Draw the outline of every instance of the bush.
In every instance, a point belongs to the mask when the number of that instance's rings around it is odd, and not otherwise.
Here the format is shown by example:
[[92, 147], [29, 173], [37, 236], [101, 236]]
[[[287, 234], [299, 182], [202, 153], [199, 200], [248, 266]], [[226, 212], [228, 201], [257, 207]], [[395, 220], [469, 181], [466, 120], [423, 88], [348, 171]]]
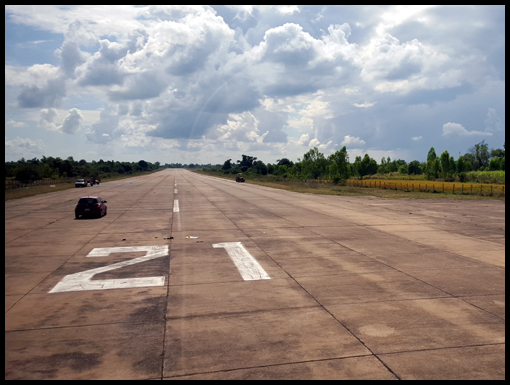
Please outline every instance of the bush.
[[32, 164], [22, 164], [15, 169], [15, 179], [19, 181], [30, 181], [37, 180], [41, 179], [41, 175], [37, 166]]
[[332, 179], [333, 184], [338, 185], [340, 183], [341, 179], [339, 175], [333, 175], [331, 181]]
[[486, 183], [501, 184], [505, 184], [505, 171], [471, 171], [466, 174], [466, 182]]
[[501, 169], [500, 159], [498, 158], [494, 158], [490, 160], [489, 165], [489, 170], [492, 171], [496, 171]]

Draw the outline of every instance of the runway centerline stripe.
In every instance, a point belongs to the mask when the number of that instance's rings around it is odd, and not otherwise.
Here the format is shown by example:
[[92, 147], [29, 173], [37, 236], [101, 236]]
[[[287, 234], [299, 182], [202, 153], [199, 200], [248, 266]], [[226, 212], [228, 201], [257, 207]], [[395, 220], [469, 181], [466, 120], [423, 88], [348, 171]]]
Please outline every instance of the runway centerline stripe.
[[174, 212], [179, 212], [179, 202], [176, 198], [174, 201], [173, 213]]

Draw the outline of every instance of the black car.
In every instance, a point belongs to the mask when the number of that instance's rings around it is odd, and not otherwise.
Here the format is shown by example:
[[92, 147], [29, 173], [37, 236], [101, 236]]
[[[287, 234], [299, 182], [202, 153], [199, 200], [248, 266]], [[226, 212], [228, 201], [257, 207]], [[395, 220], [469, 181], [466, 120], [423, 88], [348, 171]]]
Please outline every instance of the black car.
[[91, 216], [101, 218], [103, 215], [107, 215], [107, 207], [106, 205], [107, 201], [103, 201], [101, 197], [95, 196], [84, 196], [86, 197], [81, 197], [75, 207], [75, 217], [77, 220], [81, 214], [82, 217], [87, 216]]

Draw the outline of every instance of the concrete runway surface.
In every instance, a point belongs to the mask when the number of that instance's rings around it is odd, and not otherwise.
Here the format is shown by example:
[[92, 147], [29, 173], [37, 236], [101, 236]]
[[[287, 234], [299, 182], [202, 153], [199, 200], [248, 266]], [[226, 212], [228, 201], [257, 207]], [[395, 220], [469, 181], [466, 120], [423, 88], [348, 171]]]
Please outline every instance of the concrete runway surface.
[[[505, 235], [505, 203], [500, 201], [404, 200], [300, 194], [195, 174], [181, 169], [167, 169], [154, 174], [5, 202], [5, 379], [505, 379]], [[108, 202], [108, 214], [102, 218], [74, 219], [74, 208], [79, 196], [98, 195]]]

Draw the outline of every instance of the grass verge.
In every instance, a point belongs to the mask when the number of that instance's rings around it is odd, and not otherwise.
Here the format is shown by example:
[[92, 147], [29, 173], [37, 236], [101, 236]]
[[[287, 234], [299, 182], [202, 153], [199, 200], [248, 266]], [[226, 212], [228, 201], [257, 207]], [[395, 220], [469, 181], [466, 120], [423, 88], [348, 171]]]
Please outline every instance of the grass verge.
[[[29, 186], [29, 188], [18, 188], [5, 190], [5, 201], [27, 197], [42, 194], [65, 190], [75, 188], [74, 182], [69, 183], [64, 183], [53, 185], [56, 187], [50, 187], [50, 185]], [[101, 183], [123, 179], [144, 175], [151, 174], [160, 170], [155, 170], [157, 171], [141, 172], [132, 174], [122, 175], [118, 175], [110, 177], [105, 177], [101, 178]]]
[[[392, 199], [410, 198], [417, 199], [444, 199], [467, 200], [496, 200], [505, 201], [505, 197], [492, 196], [485, 196], [466, 194], [447, 192], [444, 193], [440, 192], [435, 193], [422, 191], [384, 189], [364, 187], [342, 186], [336, 186], [328, 183], [324, 184], [311, 182], [304, 182], [292, 180], [284, 181], [265, 181], [263, 177], [247, 177], [246, 183], [254, 184], [274, 188], [301, 193], [330, 195], [351, 196], [371, 196]], [[231, 180], [235, 180], [235, 176], [220, 174], [214, 174], [197, 170], [192, 171], [205, 175]]]

